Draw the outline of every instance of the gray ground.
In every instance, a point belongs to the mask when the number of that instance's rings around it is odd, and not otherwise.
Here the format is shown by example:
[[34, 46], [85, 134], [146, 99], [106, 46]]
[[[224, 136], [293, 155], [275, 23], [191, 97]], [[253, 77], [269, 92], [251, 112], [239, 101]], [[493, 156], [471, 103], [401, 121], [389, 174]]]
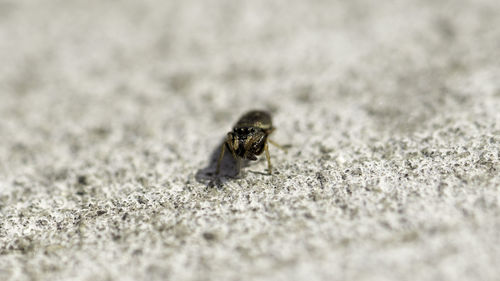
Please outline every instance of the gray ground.
[[[0, 280], [497, 280], [500, 275], [500, 1], [425, 1], [230, 1], [36, 1], [0, 0]], [[231, 157], [224, 159], [223, 178], [212, 182], [213, 160], [221, 141], [238, 117], [252, 107], [272, 111], [277, 129], [272, 138], [282, 144], [293, 144], [287, 154], [271, 146], [274, 174], [267, 177], [265, 157], [246, 166], [240, 178], [233, 178]]]

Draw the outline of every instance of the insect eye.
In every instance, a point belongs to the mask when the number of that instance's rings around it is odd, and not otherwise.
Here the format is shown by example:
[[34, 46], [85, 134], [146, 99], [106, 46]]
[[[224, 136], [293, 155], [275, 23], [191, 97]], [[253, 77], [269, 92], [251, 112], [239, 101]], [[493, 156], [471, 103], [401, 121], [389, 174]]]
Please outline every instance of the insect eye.
[[249, 128], [238, 128], [237, 131], [237, 133], [242, 134], [247, 134], [249, 132]]

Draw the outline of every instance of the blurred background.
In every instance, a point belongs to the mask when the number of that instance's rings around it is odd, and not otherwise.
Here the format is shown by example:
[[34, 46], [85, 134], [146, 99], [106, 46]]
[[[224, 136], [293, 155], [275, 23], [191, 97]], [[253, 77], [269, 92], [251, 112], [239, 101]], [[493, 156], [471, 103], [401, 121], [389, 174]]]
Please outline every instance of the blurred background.
[[[47, 144], [48, 137], [58, 149], [69, 144], [78, 148], [91, 131], [137, 135], [154, 134], [161, 138], [194, 137], [203, 141], [225, 133], [240, 114], [250, 108], [264, 108], [278, 114], [290, 131], [293, 122], [312, 127], [321, 118], [329, 123], [354, 121], [354, 126], [373, 126], [391, 133], [410, 132], [423, 128], [436, 116], [446, 111], [479, 106], [493, 110], [491, 102], [484, 104], [480, 101], [498, 93], [498, 69], [500, 33], [498, 29], [496, 1], [362, 1], [260, 1], [244, 2], [224, 1], [115, 1], [4, 1], [0, 2], [1, 55], [0, 76], [2, 134], [15, 138], [25, 138], [24, 142]], [[336, 130], [333, 125], [319, 131]], [[195, 129], [202, 135], [190, 134]], [[292, 112], [297, 118], [290, 120]]]

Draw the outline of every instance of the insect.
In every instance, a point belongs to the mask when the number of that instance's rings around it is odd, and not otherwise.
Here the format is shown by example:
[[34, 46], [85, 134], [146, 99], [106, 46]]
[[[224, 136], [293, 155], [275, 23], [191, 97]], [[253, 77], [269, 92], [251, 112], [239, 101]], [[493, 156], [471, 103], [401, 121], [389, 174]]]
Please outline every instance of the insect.
[[272, 124], [271, 116], [267, 111], [253, 110], [244, 114], [237, 122], [233, 128], [233, 130], [227, 134], [225, 141], [222, 145], [221, 150], [217, 164], [216, 174], [219, 174], [220, 169], [220, 165], [224, 155], [226, 147], [231, 153], [233, 157], [237, 162], [237, 170], [239, 175], [241, 167], [241, 159], [253, 160], [253, 161], [257, 160], [257, 156], [265, 152], [268, 164], [268, 173], [272, 174], [272, 166], [268, 146], [268, 142], [286, 151], [284, 147], [279, 145], [268, 138], [269, 136], [275, 129]]

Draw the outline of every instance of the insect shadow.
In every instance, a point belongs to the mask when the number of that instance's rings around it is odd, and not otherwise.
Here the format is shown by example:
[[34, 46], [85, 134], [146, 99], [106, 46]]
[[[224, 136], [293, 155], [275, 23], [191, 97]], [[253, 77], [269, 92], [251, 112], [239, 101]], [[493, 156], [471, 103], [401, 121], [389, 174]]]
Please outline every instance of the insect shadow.
[[[212, 187], [216, 186], [221, 187], [223, 183], [231, 179], [240, 178], [243, 174], [241, 171], [238, 175], [237, 160], [233, 157], [231, 153], [225, 153], [222, 159], [220, 165], [220, 171], [218, 175], [216, 174], [217, 164], [221, 152], [221, 148], [224, 143], [225, 146], [225, 140], [221, 140], [218, 144], [213, 150], [209, 157], [208, 164], [204, 167], [200, 169], [196, 172], [195, 178], [197, 182], [208, 185], [206, 187]], [[241, 158], [241, 168], [248, 166], [249, 161]]]

